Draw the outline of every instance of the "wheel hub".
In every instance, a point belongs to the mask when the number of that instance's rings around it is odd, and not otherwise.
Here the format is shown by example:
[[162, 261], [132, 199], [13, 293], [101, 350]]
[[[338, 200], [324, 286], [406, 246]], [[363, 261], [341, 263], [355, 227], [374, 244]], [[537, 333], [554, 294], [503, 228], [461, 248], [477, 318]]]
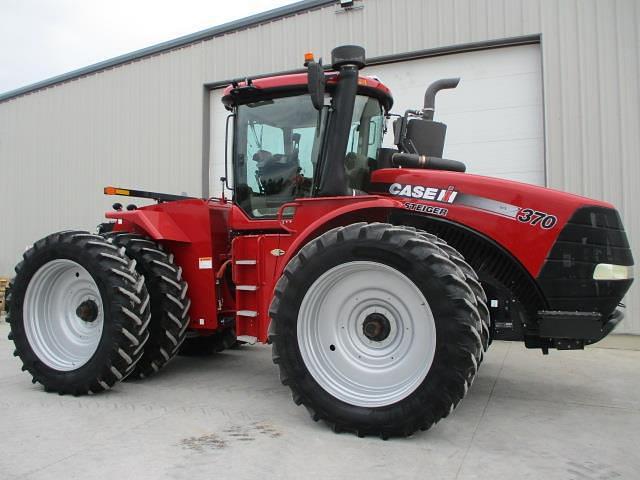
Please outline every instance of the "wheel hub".
[[422, 383], [430, 368], [434, 357], [436, 339], [434, 318], [428, 303], [421, 291], [407, 276], [390, 266], [375, 261], [353, 261], [338, 265], [327, 271], [314, 282], [305, 294], [298, 314], [297, 333], [298, 345], [305, 365], [309, 372], [325, 391], [348, 404], [366, 407], [379, 407], [392, 404], [408, 396]]
[[57, 259], [44, 264], [32, 277], [27, 288], [23, 305], [23, 312], [25, 332], [30, 345], [37, 357], [47, 366], [58, 371], [70, 371], [75, 370], [87, 363], [97, 350], [102, 335], [104, 324], [104, 307], [99, 289], [91, 274], [81, 265], [71, 259]]
[[388, 319], [383, 314], [377, 313], [372, 313], [367, 316], [364, 321], [362, 326], [364, 335], [370, 340], [377, 342], [380, 342], [388, 338], [391, 330], [391, 325]]
[[76, 315], [82, 320], [89, 323], [94, 322], [97, 318], [99, 313], [99, 309], [97, 304], [93, 299], [89, 299], [84, 301], [77, 307], [76, 311]]

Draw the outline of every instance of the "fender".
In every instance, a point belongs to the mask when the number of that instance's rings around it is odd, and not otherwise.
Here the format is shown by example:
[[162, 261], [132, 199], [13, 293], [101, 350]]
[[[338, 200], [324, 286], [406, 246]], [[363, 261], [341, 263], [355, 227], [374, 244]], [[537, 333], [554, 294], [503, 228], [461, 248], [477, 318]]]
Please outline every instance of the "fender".
[[185, 243], [190, 243], [189, 237], [180, 229], [166, 212], [156, 212], [148, 210], [136, 210], [128, 212], [110, 212], [106, 214], [106, 218], [116, 219], [118, 224], [132, 224], [140, 230], [144, 231], [147, 235], [155, 240], [167, 240]]
[[[402, 207], [402, 202], [395, 199], [372, 195], [367, 196], [316, 198], [306, 199], [283, 205], [279, 212], [280, 225], [293, 235], [287, 239], [284, 235], [281, 239], [281, 248], [287, 252], [279, 259], [275, 279], [277, 280], [288, 263], [302, 247], [314, 238], [332, 228], [365, 219], [369, 221], [388, 221], [388, 217], [391, 212]], [[292, 207], [296, 207], [296, 212], [291, 220], [284, 218], [283, 212]]]
[[[105, 214], [106, 218], [117, 220], [116, 230], [132, 230], [128, 225], [134, 225], [135, 229], [143, 232], [156, 241], [171, 241], [183, 243], [191, 243], [201, 240], [208, 232], [208, 220], [209, 210], [204, 200], [190, 199], [188, 200], [176, 201], [147, 206], [131, 211], [112, 211]], [[198, 228], [198, 225], [204, 225], [206, 229]], [[197, 218], [198, 222], [194, 222]]]
[[[212, 331], [218, 327], [217, 294], [215, 287], [215, 273], [223, 260], [221, 256], [226, 250], [222, 239], [227, 236], [219, 232], [226, 229], [226, 222], [221, 212], [228, 210], [228, 205], [210, 207], [204, 199], [185, 199], [146, 206], [130, 211], [113, 211], [106, 214], [107, 218], [117, 220], [114, 231], [131, 231], [144, 234], [161, 243], [170, 252], [175, 255], [176, 263], [181, 266], [183, 277], [189, 285], [189, 292], [192, 303], [190, 308], [191, 328]], [[214, 251], [214, 241], [220, 250]]]

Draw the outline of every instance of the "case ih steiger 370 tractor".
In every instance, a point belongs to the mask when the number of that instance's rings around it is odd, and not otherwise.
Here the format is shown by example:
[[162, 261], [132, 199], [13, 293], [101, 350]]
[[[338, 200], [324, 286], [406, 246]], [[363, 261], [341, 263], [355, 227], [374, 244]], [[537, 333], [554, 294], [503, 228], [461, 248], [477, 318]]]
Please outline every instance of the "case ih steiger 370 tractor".
[[223, 103], [232, 112], [228, 140], [233, 160], [233, 178], [225, 181], [234, 198], [193, 198], [108, 187], [104, 193], [156, 199], [157, 204], [141, 207], [115, 205], [97, 234], [65, 230], [36, 241], [16, 268], [7, 303], [10, 336], [27, 372], [48, 391], [77, 395], [101, 392], [127, 377], [146, 377], [161, 368], [182, 349], [220, 349], [248, 336], [272, 344], [273, 361], [278, 365], [282, 383], [290, 387], [295, 404], [304, 404], [314, 420], [324, 420], [336, 430], [386, 438], [426, 429], [451, 412], [469, 389], [492, 339], [518, 340], [531, 348], [580, 349], [605, 337], [623, 318], [619, 303], [632, 283], [632, 256], [618, 212], [608, 203], [510, 181], [467, 174], [463, 163], [442, 158], [446, 126], [433, 120], [436, 92], [457, 86], [458, 79], [439, 80], [426, 89], [423, 109], [405, 112], [393, 122], [396, 149], [382, 148], [385, 123], [392, 105], [391, 92], [377, 79], [358, 75], [365, 64], [364, 49], [348, 45], [333, 50], [331, 71], [307, 56], [307, 72], [235, 82], [224, 91]]

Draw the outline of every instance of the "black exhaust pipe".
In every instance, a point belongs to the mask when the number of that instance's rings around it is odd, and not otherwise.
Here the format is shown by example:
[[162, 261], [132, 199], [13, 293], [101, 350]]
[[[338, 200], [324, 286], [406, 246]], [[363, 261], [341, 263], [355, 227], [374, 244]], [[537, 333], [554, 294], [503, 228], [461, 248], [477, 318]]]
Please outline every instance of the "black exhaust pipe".
[[362, 47], [350, 45], [335, 47], [332, 51], [332, 69], [339, 71], [339, 80], [332, 101], [332, 112], [328, 127], [327, 141], [324, 155], [322, 162], [320, 185], [318, 192], [319, 196], [342, 196], [351, 194], [351, 188], [347, 185], [344, 161], [350, 132], [354, 106], [358, 85], [358, 71], [365, 66], [365, 51]]
[[456, 88], [461, 78], [457, 78], [450, 78], [437, 80], [428, 86], [424, 96], [424, 106], [422, 114], [422, 118], [425, 120], [433, 120], [435, 108], [435, 99], [436, 95], [440, 90]]

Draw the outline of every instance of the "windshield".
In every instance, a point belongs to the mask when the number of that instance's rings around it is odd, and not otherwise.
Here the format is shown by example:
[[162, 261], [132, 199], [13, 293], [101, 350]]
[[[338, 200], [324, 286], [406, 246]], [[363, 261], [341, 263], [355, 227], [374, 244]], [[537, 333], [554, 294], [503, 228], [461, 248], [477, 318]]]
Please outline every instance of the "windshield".
[[[275, 216], [280, 205], [298, 198], [312, 196], [317, 180], [316, 169], [321, 153], [328, 112], [328, 107], [319, 111], [314, 108], [308, 95], [300, 95], [256, 102], [238, 106], [237, 112], [234, 149], [235, 165], [235, 202], [252, 217]], [[368, 185], [370, 159], [375, 159], [383, 137], [384, 118], [378, 100], [364, 96], [357, 95], [344, 164], [350, 188], [362, 190]]]

